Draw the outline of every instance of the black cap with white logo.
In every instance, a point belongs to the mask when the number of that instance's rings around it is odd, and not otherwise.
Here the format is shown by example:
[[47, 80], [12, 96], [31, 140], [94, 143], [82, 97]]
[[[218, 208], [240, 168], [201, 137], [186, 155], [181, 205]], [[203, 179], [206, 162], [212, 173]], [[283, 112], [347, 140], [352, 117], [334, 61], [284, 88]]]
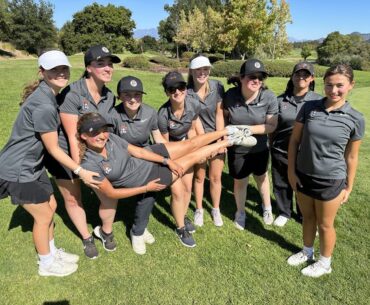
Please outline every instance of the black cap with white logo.
[[304, 61], [299, 63], [294, 66], [292, 74], [296, 73], [297, 71], [304, 70], [308, 71], [311, 75], [314, 75], [314, 68], [312, 64]]
[[85, 67], [95, 60], [96, 61], [107, 57], [111, 57], [112, 63], [117, 63], [121, 62], [120, 58], [118, 56], [114, 55], [110, 52], [108, 48], [102, 45], [94, 45], [87, 50], [84, 56], [84, 59]]
[[249, 75], [255, 73], [261, 73], [267, 76], [268, 74], [265, 69], [264, 65], [260, 60], [256, 59], [247, 59], [249, 60], [245, 61], [241, 67], [240, 71], [240, 75], [244, 76], [245, 75]]
[[125, 77], [124, 77], [118, 82], [117, 87], [117, 91], [118, 95], [123, 92], [140, 92], [146, 94], [143, 90], [143, 85], [140, 79], [133, 76], [127, 76]]
[[114, 125], [112, 124], [107, 123], [107, 121], [99, 114], [95, 116], [88, 120], [86, 120], [79, 126], [79, 130], [78, 131], [80, 134], [85, 133], [93, 133], [104, 127], [114, 127]]

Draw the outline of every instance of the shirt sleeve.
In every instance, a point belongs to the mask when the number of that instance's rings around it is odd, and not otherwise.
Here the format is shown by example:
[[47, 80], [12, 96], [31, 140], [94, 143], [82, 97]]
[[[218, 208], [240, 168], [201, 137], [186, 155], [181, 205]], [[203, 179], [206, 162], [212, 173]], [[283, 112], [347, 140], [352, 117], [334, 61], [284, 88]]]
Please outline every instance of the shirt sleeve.
[[270, 100], [269, 105], [267, 110], [267, 114], [271, 115], [275, 115], [278, 114], [279, 108], [277, 99], [276, 95], [271, 92], [269, 92], [268, 99]]
[[160, 108], [158, 112], [158, 126], [161, 133], [168, 133], [168, 119], [166, 115], [165, 116], [166, 110], [165, 108]]
[[65, 96], [63, 101], [60, 106], [59, 109], [61, 113], [67, 113], [72, 114], [79, 115], [80, 103], [81, 105], [80, 101], [81, 97], [75, 92], [71, 91], [69, 91]]
[[[101, 167], [95, 162], [93, 160], [83, 159], [82, 163], [81, 161], [81, 166], [83, 169], [98, 173], [99, 175], [99, 177], [95, 177], [93, 178], [99, 181], [105, 180], [103, 179], [106, 178], [105, 173]], [[86, 156], [85, 157], [86, 159]]]
[[365, 131], [365, 121], [363, 117], [361, 116], [358, 118], [356, 118], [354, 128], [351, 133], [350, 139], [353, 141], [359, 140], [363, 138]]
[[155, 110], [153, 108], [153, 111], [151, 113], [151, 123], [150, 130], [152, 131], [157, 130], [159, 129], [158, 124], [158, 116]]
[[35, 108], [32, 114], [32, 118], [34, 126], [34, 130], [37, 132], [44, 132], [57, 131], [59, 126], [59, 119], [57, 109], [52, 105], [46, 104], [42, 104]]
[[220, 103], [223, 99], [225, 94], [225, 90], [223, 85], [222, 83], [218, 81], [217, 84], [217, 90], [218, 94], [217, 99], [217, 103]]
[[297, 115], [296, 119], [296, 123], [297, 122], [304, 124], [306, 120], [306, 114], [307, 108], [309, 104], [309, 103], [305, 102], [307, 103], [304, 103]]

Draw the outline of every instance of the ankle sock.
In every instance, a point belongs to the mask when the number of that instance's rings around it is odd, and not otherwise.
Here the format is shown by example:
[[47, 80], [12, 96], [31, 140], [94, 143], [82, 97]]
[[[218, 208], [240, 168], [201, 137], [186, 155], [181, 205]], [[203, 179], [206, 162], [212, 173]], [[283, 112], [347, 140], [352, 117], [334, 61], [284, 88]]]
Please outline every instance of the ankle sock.
[[304, 246], [303, 249], [303, 251], [307, 253], [309, 257], [312, 257], [314, 252], [314, 248], [312, 247], [308, 247]]
[[47, 253], [49, 254], [43, 255], [38, 254], [39, 260], [41, 265], [44, 266], [48, 266], [52, 264], [54, 260], [54, 258], [52, 254], [51, 253]]
[[331, 257], [325, 257], [320, 254], [319, 260], [326, 269], [329, 269], [331, 265]]
[[54, 239], [50, 240], [49, 243], [50, 253], [53, 255], [56, 253], [57, 249], [55, 245], [55, 243]]

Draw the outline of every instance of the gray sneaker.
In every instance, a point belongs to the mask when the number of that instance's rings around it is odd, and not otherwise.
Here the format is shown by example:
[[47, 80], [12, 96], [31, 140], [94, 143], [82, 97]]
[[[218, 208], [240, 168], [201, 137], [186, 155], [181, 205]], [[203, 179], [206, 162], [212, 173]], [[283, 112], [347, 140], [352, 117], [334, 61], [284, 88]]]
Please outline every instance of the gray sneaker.
[[53, 259], [55, 260], [50, 264], [51, 265], [45, 266], [39, 262], [39, 268], [38, 272], [40, 276], [55, 276], [60, 277], [67, 276], [73, 273], [78, 269], [78, 265], [74, 263], [67, 263], [57, 259]]
[[95, 244], [93, 235], [91, 237], [82, 240], [84, 249], [84, 252], [87, 257], [91, 259], [96, 259], [98, 256], [98, 251]]
[[185, 227], [188, 232], [192, 234], [195, 233], [196, 229], [194, 225], [191, 221], [187, 216], [185, 216], [184, 221]]
[[184, 246], [192, 248], [196, 246], [196, 244], [192, 236], [185, 228], [185, 226], [183, 227], [175, 230], [175, 231], [180, 240], [180, 241]]
[[115, 243], [113, 232], [109, 234], [105, 234], [102, 230], [101, 226], [98, 226], [94, 228], [94, 235], [102, 241], [104, 249], [107, 251], [115, 251], [116, 249], [116, 241]]

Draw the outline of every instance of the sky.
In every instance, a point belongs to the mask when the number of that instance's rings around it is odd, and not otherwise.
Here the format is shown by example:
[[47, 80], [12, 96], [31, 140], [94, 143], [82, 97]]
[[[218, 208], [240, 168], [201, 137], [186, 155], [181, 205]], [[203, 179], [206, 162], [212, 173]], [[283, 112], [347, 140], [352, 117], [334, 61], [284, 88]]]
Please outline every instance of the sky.
[[[330, 33], [334, 31], [338, 31], [342, 34], [349, 34], [353, 32], [370, 33], [370, 0], [286, 0], [289, 4], [293, 23], [287, 26], [288, 37], [298, 40], [306, 40], [324, 38]], [[132, 18], [136, 24], [136, 29], [146, 29], [157, 28], [160, 20], [164, 19], [168, 16], [164, 9], [165, 4], [173, 4], [173, 0], [109, 0], [103, 1], [95, 0], [98, 4], [105, 5], [109, 3], [119, 6], [124, 6], [132, 11]], [[54, 6], [54, 19], [58, 28], [61, 28], [66, 21], [71, 21], [74, 13], [82, 10], [85, 6], [93, 3], [95, 1], [77, 0], [49, 0]]]

